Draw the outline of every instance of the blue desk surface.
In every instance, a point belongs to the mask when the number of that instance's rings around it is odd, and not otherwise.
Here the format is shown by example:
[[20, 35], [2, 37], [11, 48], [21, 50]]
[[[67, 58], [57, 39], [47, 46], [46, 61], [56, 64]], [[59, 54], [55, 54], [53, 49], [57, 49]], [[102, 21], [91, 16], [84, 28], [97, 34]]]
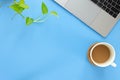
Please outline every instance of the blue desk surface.
[[[12, 10], [8, 8], [9, 3], [8, 3], [4, 5], [0, 9], [0, 80], [120, 80], [120, 21], [117, 23], [115, 27], [109, 35], [105, 38], [102, 37], [95, 32], [79, 20], [65, 10], [54, 2], [55, 1], [49, 0], [45, 0], [46, 4], [50, 7], [50, 10], [56, 10], [59, 14], [59, 18], [53, 17], [51, 16], [46, 22], [39, 24], [32, 24], [32, 25], [28, 27], [25, 25], [23, 20], [19, 15], [12, 20], [11, 21], [11, 17], [15, 14]], [[96, 42], [100, 42], [103, 41], [107, 42], [111, 44], [115, 47], [116, 53], [116, 57], [115, 61], [118, 67], [114, 68], [110, 66], [106, 68], [102, 68], [96, 67], [90, 64], [87, 59], [87, 53], [88, 47], [92, 44]], [[23, 15], [28, 15], [32, 17], [38, 17], [36, 16], [40, 14], [40, 5], [42, 0], [26, 0], [27, 3], [31, 6], [30, 10], [25, 11]]]

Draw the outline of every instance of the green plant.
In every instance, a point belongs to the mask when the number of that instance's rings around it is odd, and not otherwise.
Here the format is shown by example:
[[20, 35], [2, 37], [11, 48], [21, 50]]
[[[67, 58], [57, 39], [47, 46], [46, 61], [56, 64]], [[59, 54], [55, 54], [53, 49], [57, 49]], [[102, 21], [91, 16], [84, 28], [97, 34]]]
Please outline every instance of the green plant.
[[43, 18], [39, 17], [36, 19], [30, 17], [28, 16], [26, 17], [21, 13], [27, 9], [29, 9], [29, 4], [28, 6], [25, 2], [25, 0], [20, 0], [18, 1], [14, 0], [12, 4], [11, 3], [10, 8], [16, 12], [16, 14], [18, 14], [22, 16], [26, 23], [26, 25], [31, 25], [33, 23], [38, 23], [43, 22], [47, 19], [49, 14], [53, 15], [57, 17], [58, 15], [59, 14], [55, 11], [53, 11], [49, 12], [47, 5], [43, 2], [42, 1], [41, 8], [43, 16], [47, 16]]

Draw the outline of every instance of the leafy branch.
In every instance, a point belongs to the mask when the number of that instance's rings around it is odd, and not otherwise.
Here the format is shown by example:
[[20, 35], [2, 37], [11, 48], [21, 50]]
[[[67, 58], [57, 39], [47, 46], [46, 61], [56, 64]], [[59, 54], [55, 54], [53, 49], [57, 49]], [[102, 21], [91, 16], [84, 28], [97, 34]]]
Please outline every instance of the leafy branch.
[[[32, 18], [28, 16], [29, 17], [26, 17], [22, 14], [23, 12], [24, 11], [28, 9], [29, 9], [29, 7], [25, 2], [25, 0], [20, 0], [18, 1], [14, 0], [14, 1], [10, 6], [10, 8], [16, 12], [16, 14], [18, 14], [25, 20], [26, 24], [27, 25], [31, 25], [33, 23], [40, 23], [45, 21], [46, 20], [47, 20], [49, 13], [49, 11], [47, 5], [43, 2], [42, 1], [41, 8], [43, 16], [47, 16], [43, 18], [39, 17], [36, 19]], [[50, 14], [56, 16], [57, 18], [58, 14], [56, 11], [55, 11], [51, 11]]]
[[13, 4], [9, 7], [14, 10], [16, 13], [20, 15], [24, 18], [24, 16], [22, 14], [23, 11], [29, 8], [29, 7], [27, 4], [26, 5], [24, 0], [20, 0], [18, 3], [16, 0], [14, 0]]

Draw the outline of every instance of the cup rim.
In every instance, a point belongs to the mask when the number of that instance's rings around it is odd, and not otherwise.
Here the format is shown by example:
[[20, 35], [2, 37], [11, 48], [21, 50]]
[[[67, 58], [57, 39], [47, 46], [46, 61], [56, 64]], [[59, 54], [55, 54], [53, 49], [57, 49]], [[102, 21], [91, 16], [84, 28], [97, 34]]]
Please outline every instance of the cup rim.
[[[115, 50], [111, 44], [104, 42], [99, 42], [95, 44], [91, 47], [90, 52], [90, 57], [92, 62], [97, 66], [101, 67], [105, 67], [110, 65], [114, 62], [115, 56]], [[107, 63], [107, 61], [104, 63], [98, 63], [94, 61], [92, 57], [92, 53], [95, 47], [99, 45], [104, 45], [109, 48], [113, 56], [111, 58]]]

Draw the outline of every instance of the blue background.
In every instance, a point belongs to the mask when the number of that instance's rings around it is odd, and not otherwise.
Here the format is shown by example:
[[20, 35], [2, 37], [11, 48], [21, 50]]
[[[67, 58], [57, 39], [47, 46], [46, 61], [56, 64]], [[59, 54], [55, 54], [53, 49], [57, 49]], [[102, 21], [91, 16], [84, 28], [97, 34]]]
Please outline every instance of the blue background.
[[[115, 27], [109, 35], [105, 38], [102, 37], [95, 32], [79, 20], [65, 10], [54, 2], [55, 1], [49, 0], [44, 0], [47, 5], [48, 5], [50, 11], [51, 10], [56, 10], [59, 14], [59, 18], [53, 17], [55, 16], [50, 16], [48, 20], [46, 22], [37, 24], [36, 23], [29, 26], [26, 26], [24, 20], [18, 14], [12, 21], [11, 18], [14, 14], [12, 10], [8, 8], [12, 0], [8, 0], [10, 1], [3, 5], [2, 4], [2, 8], [0, 8], [0, 80], [120, 80], [120, 48], [120, 21], [117, 23]], [[100, 42], [102, 41], [107, 42], [111, 44], [115, 47], [116, 53], [116, 57], [115, 61], [118, 67], [114, 68], [110, 66], [105, 68], [102, 68], [96, 67], [90, 64], [87, 59], [87, 51], [90, 45], [96, 42]], [[35, 18], [39, 15], [41, 15], [40, 5], [42, 0], [26, 0], [26, 3], [30, 5], [30, 9], [25, 11], [23, 14], [27, 16], [28, 15], [34, 18]], [[1, 0], [4, 1], [9, 1], [7, 0]]]

